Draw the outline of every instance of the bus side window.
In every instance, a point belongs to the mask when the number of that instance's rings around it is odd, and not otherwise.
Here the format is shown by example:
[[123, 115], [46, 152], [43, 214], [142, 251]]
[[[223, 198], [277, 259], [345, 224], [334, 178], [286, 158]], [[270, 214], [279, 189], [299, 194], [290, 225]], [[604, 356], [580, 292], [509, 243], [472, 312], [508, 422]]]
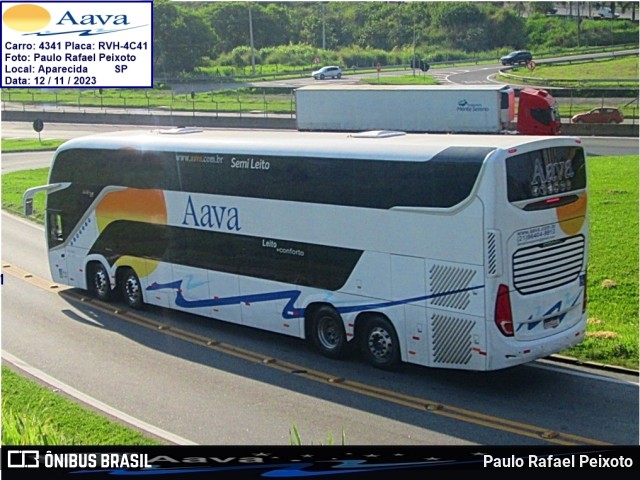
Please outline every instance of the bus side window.
[[48, 237], [49, 247], [55, 246], [59, 244], [64, 240], [63, 236], [62, 221], [62, 217], [60, 213], [56, 212], [48, 212], [48, 231], [49, 233]]

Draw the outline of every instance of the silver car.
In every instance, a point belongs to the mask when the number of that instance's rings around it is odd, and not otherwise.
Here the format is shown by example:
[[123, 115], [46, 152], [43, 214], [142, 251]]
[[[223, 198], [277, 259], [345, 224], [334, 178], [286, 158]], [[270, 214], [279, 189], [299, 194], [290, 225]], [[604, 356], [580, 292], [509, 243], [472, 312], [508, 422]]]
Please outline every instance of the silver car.
[[323, 80], [326, 78], [335, 78], [340, 79], [342, 75], [342, 69], [338, 66], [325, 66], [317, 70], [312, 72], [312, 77], [316, 80]]

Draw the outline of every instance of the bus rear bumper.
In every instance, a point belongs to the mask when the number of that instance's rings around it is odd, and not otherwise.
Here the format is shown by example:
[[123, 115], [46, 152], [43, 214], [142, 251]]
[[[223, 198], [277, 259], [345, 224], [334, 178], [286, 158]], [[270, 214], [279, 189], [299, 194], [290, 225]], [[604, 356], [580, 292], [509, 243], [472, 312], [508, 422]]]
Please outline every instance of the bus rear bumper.
[[494, 361], [487, 363], [487, 370], [498, 370], [531, 362], [537, 359], [547, 357], [574, 346], [578, 344], [584, 340], [586, 333], [586, 318], [568, 330], [558, 334], [552, 338], [548, 337], [536, 341], [520, 342], [504, 342], [497, 345], [491, 355], [486, 356]]

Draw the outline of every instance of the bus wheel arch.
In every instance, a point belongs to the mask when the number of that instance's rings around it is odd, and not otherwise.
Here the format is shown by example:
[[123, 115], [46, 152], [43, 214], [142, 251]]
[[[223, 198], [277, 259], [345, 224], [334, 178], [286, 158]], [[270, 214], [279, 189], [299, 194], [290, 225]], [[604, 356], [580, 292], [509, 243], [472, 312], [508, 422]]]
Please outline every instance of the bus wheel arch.
[[106, 267], [99, 261], [92, 261], [87, 264], [86, 270], [87, 274], [87, 285], [90, 293], [99, 300], [104, 301], [110, 301], [112, 298], [112, 291], [109, 273]]
[[361, 353], [366, 361], [374, 367], [385, 370], [392, 370], [398, 367], [401, 362], [401, 345], [395, 328], [391, 321], [383, 314], [370, 312], [361, 315], [356, 322], [356, 340], [360, 348]]
[[144, 304], [142, 285], [138, 276], [133, 268], [129, 267], [120, 267], [117, 272], [116, 278], [118, 279], [117, 283], [124, 302], [129, 308], [136, 309], [141, 309]]
[[335, 359], [340, 359], [345, 357], [351, 348], [347, 338], [343, 320], [340, 314], [331, 304], [325, 303], [317, 303], [308, 305], [305, 312], [305, 337], [314, 347], [318, 351], [324, 356]]

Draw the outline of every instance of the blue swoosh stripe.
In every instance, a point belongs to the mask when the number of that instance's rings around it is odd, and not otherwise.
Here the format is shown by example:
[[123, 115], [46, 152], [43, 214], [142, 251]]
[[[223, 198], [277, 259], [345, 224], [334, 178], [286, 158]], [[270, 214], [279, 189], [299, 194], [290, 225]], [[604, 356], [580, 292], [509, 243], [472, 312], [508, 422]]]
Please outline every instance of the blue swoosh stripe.
[[[256, 303], [289, 299], [282, 312], [282, 317], [286, 319], [298, 318], [302, 316], [305, 311], [301, 308], [295, 307], [295, 303], [301, 294], [300, 290], [289, 290], [256, 294], [243, 295], [220, 298], [193, 300], [187, 300], [182, 293], [182, 280], [162, 284], [154, 283], [146, 289], [150, 291], [169, 289], [176, 290], [175, 304], [180, 307], [187, 308], [217, 307], [231, 305]], [[462, 289], [446, 292], [392, 301], [335, 307], [339, 313], [351, 313], [374, 309], [380, 309], [456, 294], [484, 288], [484, 284]]]
[[116, 33], [121, 32], [127, 30], [135, 29], [144, 27], [149, 25], [141, 25], [137, 26], [115, 29], [111, 30], [100, 30], [93, 32], [92, 29], [85, 29], [73, 30], [61, 32], [42, 32], [26, 33], [22, 36], [29, 36], [33, 35], [38, 36], [49, 36], [69, 34], [78, 33], [78, 36], [84, 37], [85, 36], [92, 36], [111, 33]]

